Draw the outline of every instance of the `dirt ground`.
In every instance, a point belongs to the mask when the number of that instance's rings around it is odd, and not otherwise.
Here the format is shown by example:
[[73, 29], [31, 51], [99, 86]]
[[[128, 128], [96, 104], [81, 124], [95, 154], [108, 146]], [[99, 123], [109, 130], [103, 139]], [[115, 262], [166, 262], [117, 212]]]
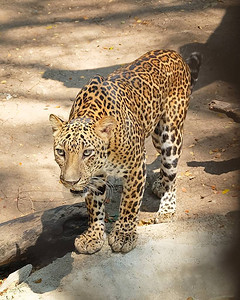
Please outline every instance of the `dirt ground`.
[[[0, 223], [37, 211], [82, 201], [80, 197], [74, 196], [59, 183], [59, 169], [54, 160], [52, 148], [52, 134], [48, 119], [50, 112], [67, 119], [74, 97], [82, 86], [96, 73], [104, 76], [123, 64], [130, 62], [151, 49], [173, 49], [179, 51], [186, 59], [192, 51], [200, 51], [203, 56], [203, 63], [191, 102], [185, 125], [183, 153], [180, 162], [177, 182], [178, 196], [176, 220], [194, 220], [199, 223], [204, 216], [216, 220], [220, 232], [224, 226], [218, 219], [224, 217], [234, 220], [239, 217], [239, 171], [240, 167], [239, 156], [240, 135], [239, 124], [222, 114], [210, 111], [207, 104], [214, 99], [236, 103], [240, 100], [239, 79], [240, 60], [238, 39], [240, 24], [240, 7], [238, 1], [216, 0], [173, 1], [169, 0], [156, 1], [130, 0], [94, 0], [84, 1], [78, 0], [52, 1], [21, 0], [7, 1], [1, 0], [0, 24], [0, 122], [1, 134], [0, 157]], [[144, 222], [154, 216], [160, 201], [151, 193], [150, 188], [159, 166], [157, 154], [150, 140], [146, 140], [148, 172], [147, 187], [139, 218]], [[109, 216], [117, 215], [120, 186], [116, 186], [116, 195], [107, 206]]]
[[[80, 201], [79, 197], [74, 197], [58, 182], [59, 170], [53, 158], [51, 129], [48, 120], [49, 113], [54, 113], [67, 119], [74, 97], [82, 86], [96, 73], [106, 75], [120, 65], [131, 61], [151, 49], [167, 48], [179, 51], [185, 58], [193, 50], [202, 52], [204, 58], [199, 80], [194, 92], [185, 125], [184, 144], [178, 175], [178, 199], [177, 218], [193, 218], [203, 214], [212, 215], [224, 214], [238, 209], [239, 181], [238, 173], [239, 165], [239, 125], [224, 115], [209, 111], [208, 104], [211, 100], [239, 101], [239, 91], [235, 86], [238, 74], [234, 72], [239, 64], [236, 41], [239, 7], [236, 1], [85, 1], [58, 1], [57, 5], [52, 1], [21, 1], [2, 2], [0, 35], [1, 45], [0, 120], [1, 124], [0, 189], [0, 223], [35, 211], [48, 209], [62, 204]], [[146, 144], [148, 156], [148, 187], [159, 166], [156, 152], [149, 139]], [[148, 213], [156, 211], [159, 202], [147, 188], [141, 211]], [[110, 203], [109, 208], [111, 213], [113, 208]]]

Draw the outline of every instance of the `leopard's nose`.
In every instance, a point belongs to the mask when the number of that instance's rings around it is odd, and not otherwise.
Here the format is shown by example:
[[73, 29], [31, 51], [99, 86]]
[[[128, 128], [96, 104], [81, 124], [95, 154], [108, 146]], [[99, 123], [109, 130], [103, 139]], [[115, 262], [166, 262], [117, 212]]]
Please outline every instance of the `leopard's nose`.
[[78, 183], [80, 179], [73, 181], [75, 180], [65, 180], [63, 176], [61, 174], [60, 178], [61, 182], [69, 185], [73, 185], [72, 186]]

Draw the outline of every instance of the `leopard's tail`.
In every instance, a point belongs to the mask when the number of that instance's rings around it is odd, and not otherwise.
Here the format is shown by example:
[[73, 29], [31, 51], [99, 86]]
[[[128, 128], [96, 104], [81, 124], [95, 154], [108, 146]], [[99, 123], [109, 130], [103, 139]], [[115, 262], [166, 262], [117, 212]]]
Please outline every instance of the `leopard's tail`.
[[191, 88], [193, 88], [196, 83], [198, 79], [198, 76], [200, 68], [202, 61], [202, 55], [198, 52], [193, 52], [187, 60], [186, 58], [186, 62], [189, 66], [191, 74]]

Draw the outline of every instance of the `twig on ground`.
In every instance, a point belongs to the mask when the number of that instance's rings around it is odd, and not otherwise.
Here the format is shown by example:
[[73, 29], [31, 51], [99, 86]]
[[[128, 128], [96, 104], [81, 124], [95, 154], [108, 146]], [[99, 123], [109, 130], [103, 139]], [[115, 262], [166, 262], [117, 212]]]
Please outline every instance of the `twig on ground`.
[[18, 189], [17, 199], [16, 197], [16, 203], [18, 211], [23, 214], [24, 213], [20, 210], [19, 206], [20, 194], [20, 186]]

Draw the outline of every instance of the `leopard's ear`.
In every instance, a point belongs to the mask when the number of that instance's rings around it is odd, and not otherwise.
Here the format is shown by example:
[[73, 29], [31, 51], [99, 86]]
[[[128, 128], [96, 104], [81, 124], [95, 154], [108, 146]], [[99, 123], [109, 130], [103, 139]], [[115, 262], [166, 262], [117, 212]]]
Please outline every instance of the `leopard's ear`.
[[62, 128], [64, 121], [55, 115], [53, 114], [52, 113], [49, 117], [49, 120], [52, 126], [53, 134], [53, 136], [57, 136], [56, 135]]
[[99, 120], [95, 125], [95, 131], [99, 137], [103, 139], [104, 141], [108, 142], [110, 138], [112, 135], [112, 131], [115, 127], [117, 123], [116, 119], [114, 117], [110, 116], [105, 116]]

